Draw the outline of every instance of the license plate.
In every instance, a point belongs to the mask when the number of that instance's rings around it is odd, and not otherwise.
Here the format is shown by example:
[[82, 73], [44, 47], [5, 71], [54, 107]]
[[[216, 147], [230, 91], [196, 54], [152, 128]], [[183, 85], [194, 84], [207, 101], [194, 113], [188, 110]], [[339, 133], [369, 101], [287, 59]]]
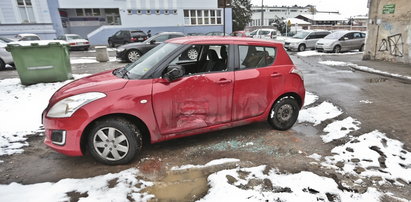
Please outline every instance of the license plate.
[[143, 38], [138, 38], [138, 40], [143, 40]]

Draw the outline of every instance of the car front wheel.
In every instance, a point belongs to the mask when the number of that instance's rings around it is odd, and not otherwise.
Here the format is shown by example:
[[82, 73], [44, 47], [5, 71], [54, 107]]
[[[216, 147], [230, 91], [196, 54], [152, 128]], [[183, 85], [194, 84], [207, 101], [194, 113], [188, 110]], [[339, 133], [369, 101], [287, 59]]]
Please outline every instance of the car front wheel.
[[129, 52], [128, 50], [127, 57], [128, 62], [134, 62], [141, 57], [141, 53], [140, 55], [139, 51], [135, 50], [130, 50]]
[[91, 154], [96, 160], [102, 163], [110, 165], [117, 165], [124, 164], [130, 162], [141, 149], [142, 145], [142, 139], [141, 134], [137, 127], [137, 126], [122, 118], [113, 118], [109, 119], [98, 120], [94, 123], [94, 127], [90, 131], [88, 138], [88, 147]]
[[334, 53], [340, 53], [341, 51], [341, 46], [337, 45], [336, 45], [333, 50]]
[[299, 111], [299, 106], [297, 102], [294, 98], [290, 96], [286, 96], [276, 101], [274, 105], [272, 106], [268, 119], [269, 124], [275, 129], [285, 131], [283, 130], [287, 130], [293, 126], [296, 121], [298, 117]]
[[302, 44], [298, 46], [298, 51], [300, 52], [305, 51], [306, 47], [305, 44]]

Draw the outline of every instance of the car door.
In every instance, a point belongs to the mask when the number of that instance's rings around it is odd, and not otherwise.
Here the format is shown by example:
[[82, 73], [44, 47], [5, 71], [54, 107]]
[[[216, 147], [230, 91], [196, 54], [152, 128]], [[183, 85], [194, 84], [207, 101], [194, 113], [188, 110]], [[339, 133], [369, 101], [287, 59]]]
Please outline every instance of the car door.
[[275, 69], [272, 64], [273, 64], [276, 56], [276, 49], [272, 47], [267, 47], [256, 44], [249, 44], [245, 45], [240, 45], [236, 46], [237, 54], [237, 58], [235, 65], [235, 81], [233, 99], [233, 121], [236, 121], [261, 115], [267, 108], [267, 106], [272, 102], [273, 94], [279, 86], [282, 81], [284, 72], [280, 69]]
[[344, 40], [340, 41], [341, 45], [341, 50], [344, 51], [345, 51], [353, 49], [354, 44], [353, 43], [353, 33], [349, 33], [345, 34], [342, 38]]
[[364, 42], [364, 38], [362, 38], [362, 36], [360, 32], [355, 32], [354, 34], [353, 32], [353, 37], [352, 41], [353, 40], [351, 49], [360, 49], [360, 48]]
[[112, 36], [111, 41], [115, 44], [121, 44], [122, 42], [121, 40], [122, 32], [123, 31], [119, 31], [117, 32]]
[[313, 32], [311, 33], [307, 36], [305, 41], [306, 45], [307, 50], [308, 49], [311, 49], [315, 47], [315, 43], [318, 41], [317, 37], [316, 32]]
[[234, 82], [234, 72], [230, 70], [230, 62], [224, 69], [204, 71], [204, 67], [217, 61], [212, 60], [207, 56], [208, 52], [216, 52], [218, 59], [217, 59], [220, 64], [223, 55], [221, 46], [226, 46], [226, 50], [229, 45], [221, 45], [203, 44], [201, 45], [193, 45], [185, 49], [172, 61], [167, 65], [182, 65], [186, 70], [186, 76], [171, 82], [168, 82], [163, 79], [158, 79], [153, 81], [153, 108], [160, 131], [162, 135], [181, 133], [191, 130], [213, 126], [231, 121], [231, 116], [232, 98]]

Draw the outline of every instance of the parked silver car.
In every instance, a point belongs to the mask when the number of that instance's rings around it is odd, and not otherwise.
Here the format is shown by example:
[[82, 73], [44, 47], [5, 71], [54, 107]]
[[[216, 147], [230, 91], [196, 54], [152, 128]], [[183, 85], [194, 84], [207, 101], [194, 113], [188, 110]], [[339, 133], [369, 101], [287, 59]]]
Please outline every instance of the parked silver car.
[[315, 49], [316, 42], [320, 39], [324, 38], [326, 36], [331, 33], [329, 31], [313, 30], [302, 30], [304, 31], [299, 31], [294, 35], [291, 37], [286, 39], [284, 45], [284, 46], [287, 50], [298, 51], [303, 51], [307, 49]]
[[316, 44], [316, 50], [320, 52], [332, 52], [337, 53], [345, 51], [354, 50], [356, 50], [363, 51], [364, 47], [365, 40], [366, 34], [362, 32], [356, 31], [337, 31], [328, 35], [323, 39], [319, 40]]
[[0, 70], [4, 69], [6, 68], [6, 64], [13, 65], [14, 63], [11, 53], [6, 50], [5, 47], [8, 45], [6, 44], [12, 41], [12, 40], [6, 38], [0, 37]]

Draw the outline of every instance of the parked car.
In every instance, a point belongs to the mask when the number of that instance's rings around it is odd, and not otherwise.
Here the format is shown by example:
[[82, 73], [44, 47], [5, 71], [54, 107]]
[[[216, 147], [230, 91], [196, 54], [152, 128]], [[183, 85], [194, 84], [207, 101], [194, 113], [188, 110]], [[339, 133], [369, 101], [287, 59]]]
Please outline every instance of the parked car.
[[190, 36], [201, 36], [205, 34], [201, 33], [188, 33], [185, 35]]
[[139, 30], [121, 30], [119, 31], [118, 31], [110, 37], [108, 39], [108, 43], [110, 47], [114, 47], [117, 45], [121, 45], [129, 43], [137, 42], [141, 42], [145, 41], [148, 37], [147, 36], [143, 31]]
[[133, 62], [135, 61], [147, 52], [155, 47], [160, 44], [169, 39], [179, 37], [183, 37], [184, 35], [183, 33], [179, 32], [162, 32], [164, 33], [159, 33], [155, 35], [143, 42], [139, 43], [132, 43], [120, 46], [117, 48], [116, 57], [123, 61], [129, 62]]
[[58, 39], [56, 40], [62, 40], [67, 41], [67, 42], [69, 45], [71, 50], [79, 49], [80, 50], [88, 50], [90, 46], [90, 44], [88, 40], [83, 38], [80, 36], [76, 34], [65, 34], [56, 38]]
[[230, 36], [241, 37], [251, 37], [250, 34], [250, 32], [244, 31], [235, 31], [231, 33]]
[[18, 34], [15, 37], [17, 42], [18, 41], [26, 41], [41, 40], [39, 36], [35, 34]]
[[45, 144], [57, 151], [67, 155], [80, 156], [88, 152], [99, 162], [112, 165], [128, 163], [141, 151], [143, 139], [153, 143], [242, 125], [267, 120], [272, 127], [279, 130], [286, 130], [292, 127], [304, 102], [305, 90], [301, 73], [295, 66], [281, 44], [269, 41], [234, 37], [209, 37], [199, 36], [175, 38], [167, 41], [148, 52], [137, 61], [125, 67], [96, 74], [74, 81], [60, 88], [51, 98], [47, 107], [43, 113], [42, 120], [45, 130]]
[[222, 32], [209, 32], [204, 35], [206, 36], [229, 36], [229, 34]]
[[[6, 68], [6, 64], [13, 65], [14, 65], [14, 62], [11, 53], [6, 50], [5, 47], [6, 47], [8, 42], [6, 44], [7, 39], [5, 40], [4, 41], [2, 37], [0, 40], [0, 70], [2, 70]], [[10, 40], [9, 42], [11, 42]]]
[[14, 41], [14, 40], [4, 37], [0, 37], [0, 42], [5, 43], [9, 43]]
[[298, 51], [304, 51], [307, 49], [315, 49], [316, 43], [319, 40], [331, 33], [327, 31], [303, 30], [305, 31], [299, 31], [290, 38], [286, 38], [284, 45], [287, 50]]
[[319, 40], [316, 44], [316, 50], [322, 52], [322, 51], [327, 52], [332, 52], [337, 53], [345, 51], [354, 50], [358, 49], [359, 51], [363, 51], [364, 47], [365, 39], [366, 35], [364, 32], [354, 31], [337, 31], [328, 35], [323, 39]]
[[259, 29], [252, 31], [250, 34], [250, 35], [252, 38], [269, 39], [275, 39], [277, 35], [277, 30], [273, 29]]

